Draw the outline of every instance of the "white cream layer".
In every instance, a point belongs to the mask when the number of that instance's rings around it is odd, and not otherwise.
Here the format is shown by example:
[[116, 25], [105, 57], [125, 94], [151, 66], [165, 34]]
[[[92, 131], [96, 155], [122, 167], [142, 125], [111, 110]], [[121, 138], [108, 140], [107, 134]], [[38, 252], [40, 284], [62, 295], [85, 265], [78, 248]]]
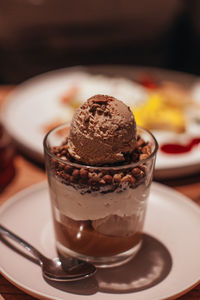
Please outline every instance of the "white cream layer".
[[51, 176], [50, 179], [50, 190], [51, 196], [53, 203], [61, 213], [70, 218], [74, 220], [95, 220], [106, 217], [110, 215], [116, 215], [121, 217], [126, 216], [130, 216], [134, 214], [138, 214], [142, 208], [150, 190], [143, 184], [134, 189], [129, 188], [122, 192], [115, 192], [103, 194], [99, 192], [86, 193], [82, 195], [79, 191], [68, 185], [62, 183]]

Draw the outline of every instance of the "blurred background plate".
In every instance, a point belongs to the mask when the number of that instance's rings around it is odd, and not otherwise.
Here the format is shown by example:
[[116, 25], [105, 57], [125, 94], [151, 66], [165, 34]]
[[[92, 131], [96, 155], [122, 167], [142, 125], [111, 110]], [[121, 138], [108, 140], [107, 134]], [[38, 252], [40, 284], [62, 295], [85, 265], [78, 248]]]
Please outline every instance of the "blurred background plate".
[[[97, 93], [108, 94], [117, 97], [133, 108], [147, 99], [148, 93], [146, 88], [141, 84], [137, 83], [149, 76], [158, 84], [163, 81], [168, 81], [177, 83], [191, 90], [191, 94], [198, 103], [200, 96], [199, 80], [196, 76], [183, 73], [152, 68], [120, 66], [108, 66], [74, 67], [52, 71], [32, 78], [21, 84], [10, 93], [3, 106], [2, 121], [6, 129], [15, 141], [20, 149], [31, 158], [39, 162], [43, 162], [43, 147], [42, 143], [45, 133], [50, 129], [58, 124], [71, 120], [74, 109], [89, 97]], [[159, 151], [156, 164], [155, 176], [158, 178], [169, 178], [193, 173], [200, 170], [200, 160], [199, 147], [195, 147], [192, 151], [184, 154], [178, 155], [167, 154]], [[175, 139], [179, 136], [170, 134], [162, 131], [152, 130], [160, 144], [170, 140], [171, 136]], [[200, 126], [194, 129], [200, 133]], [[190, 125], [189, 131], [194, 130]]]

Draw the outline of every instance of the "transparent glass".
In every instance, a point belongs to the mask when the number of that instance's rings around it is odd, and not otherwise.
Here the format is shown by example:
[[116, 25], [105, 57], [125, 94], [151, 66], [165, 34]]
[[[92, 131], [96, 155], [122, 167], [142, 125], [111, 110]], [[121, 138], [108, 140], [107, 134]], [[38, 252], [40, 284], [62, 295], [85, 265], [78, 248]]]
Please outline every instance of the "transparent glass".
[[47, 134], [44, 140], [44, 148], [46, 167], [48, 178], [57, 251], [64, 265], [66, 256], [70, 256], [77, 257], [93, 263], [99, 267], [117, 266], [124, 263], [133, 257], [141, 247], [143, 228], [144, 223], [148, 197], [150, 189], [158, 146], [154, 137], [150, 132], [138, 127], [137, 132], [141, 139], [151, 147], [151, 153], [147, 155], [148, 149], [144, 148], [139, 161], [135, 163], [124, 164], [112, 166], [107, 166], [95, 167], [68, 161], [66, 155], [65, 147], [59, 154], [52, 153], [53, 147], [64, 145], [69, 131], [69, 125], [65, 124], [55, 128]]

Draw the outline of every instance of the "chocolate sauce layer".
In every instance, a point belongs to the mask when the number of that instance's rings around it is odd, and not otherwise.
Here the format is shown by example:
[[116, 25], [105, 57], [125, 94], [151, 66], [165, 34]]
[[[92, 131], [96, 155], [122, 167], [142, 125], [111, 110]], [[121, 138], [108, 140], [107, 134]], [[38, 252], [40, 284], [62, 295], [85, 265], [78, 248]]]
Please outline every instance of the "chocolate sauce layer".
[[110, 256], [118, 254], [126, 251], [138, 244], [141, 238], [141, 231], [136, 232], [129, 236], [115, 236], [107, 235], [97, 232], [92, 226], [91, 221], [75, 221], [63, 215], [61, 223], [54, 220], [56, 238], [62, 245], [80, 254], [99, 257], [104, 256]]

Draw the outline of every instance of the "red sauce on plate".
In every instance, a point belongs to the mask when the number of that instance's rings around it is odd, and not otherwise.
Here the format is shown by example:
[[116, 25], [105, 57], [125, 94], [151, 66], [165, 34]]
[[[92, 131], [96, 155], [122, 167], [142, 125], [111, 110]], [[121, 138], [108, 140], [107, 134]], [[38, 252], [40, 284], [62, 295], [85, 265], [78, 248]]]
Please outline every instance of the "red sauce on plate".
[[150, 89], [154, 89], [158, 88], [158, 87], [157, 83], [148, 75], [147, 74], [143, 75], [139, 78], [138, 83], [145, 87], [146, 88]]
[[166, 144], [164, 144], [160, 147], [161, 151], [162, 151], [168, 154], [181, 154], [189, 152], [193, 149], [192, 148], [200, 143], [200, 138], [193, 138], [188, 144], [184, 145], [172, 143]]

